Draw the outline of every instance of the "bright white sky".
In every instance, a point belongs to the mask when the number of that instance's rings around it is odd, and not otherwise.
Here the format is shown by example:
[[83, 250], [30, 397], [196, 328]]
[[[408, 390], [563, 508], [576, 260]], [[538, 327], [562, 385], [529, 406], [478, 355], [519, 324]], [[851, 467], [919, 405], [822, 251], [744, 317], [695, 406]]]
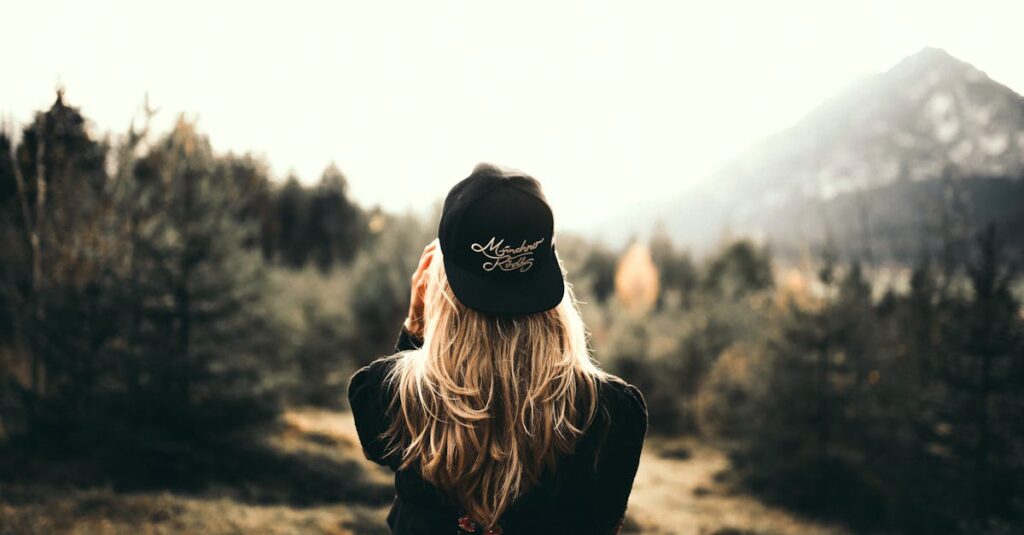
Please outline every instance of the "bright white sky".
[[349, 177], [351, 192], [359, 202], [397, 209], [430, 205], [482, 160], [524, 169], [541, 180], [554, 207], [559, 228], [584, 228], [617, 212], [681, 192], [752, 141], [788, 125], [855, 78], [884, 70], [925, 46], [939, 46], [1021, 93], [1024, 89], [1024, 2], [1018, 0], [955, 2], [923, 1], [670, 1], [572, 2], [542, 1], [276, 2], [179, 1], [133, 2], [34, 1], [6, 2], [0, 22], [0, 113], [21, 123], [51, 102], [58, 82], [67, 88], [67, 101], [82, 108], [97, 132], [124, 131], [147, 93], [161, 111], [157, 126], [165, 130], [180, 111], [195, 119], [218, 150], [252, 151], [267, 158], [279, 179], [292, 170], [309, 183], [333, 160]]

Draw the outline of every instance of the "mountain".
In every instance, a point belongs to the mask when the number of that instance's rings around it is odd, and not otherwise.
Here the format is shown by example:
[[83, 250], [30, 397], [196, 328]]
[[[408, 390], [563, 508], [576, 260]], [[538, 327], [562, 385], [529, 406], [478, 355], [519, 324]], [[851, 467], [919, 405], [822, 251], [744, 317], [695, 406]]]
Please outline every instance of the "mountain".
[[904, 180], [917, 181], [938, 177], [948, 165], [957, 168], [962, 175], [1020, 175], [1024, 168], [1024, 98], [1008, 88], [988, 78], [984, 73], [938, 49], [928, 48], [904, 60], [885, 73], [868, 79], [825, 102], [792, 127], [772, 136], [742, 154], [718, 174], [716, 180], [769, 200], [791, 194], [828, 198], [844, 192], [860, 190]]
[[[885, 72], [863, 80], [819, 105], [794, 125], [767, 138], [738, 155], [711, 177], [705, 186], [654, 211], [670, 233], [699, 251], [724, 234], [757, 236], [769, 241], [783, 254], [818, 249], [827, 242], [844, 254], [867, 260], [907, 260], [935, 252], [935, 245], [966, 238], [977, 225], [993, 220], [1008, 233], [1024, 234], [1024, 196], [1020, 195], [1024, 177], [1024, 98], [974, 67], [938, 49], [926, 48]], [[1024, 246], [1023, 237], [1015, 236], [1013, 242]]]

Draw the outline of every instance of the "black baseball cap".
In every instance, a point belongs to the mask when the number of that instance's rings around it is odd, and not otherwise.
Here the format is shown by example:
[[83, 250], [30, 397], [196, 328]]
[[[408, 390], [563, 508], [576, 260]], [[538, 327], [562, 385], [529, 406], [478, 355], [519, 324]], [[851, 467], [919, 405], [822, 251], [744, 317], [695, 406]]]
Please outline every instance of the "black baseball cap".
[[477, 311], [504, 316], [532, 314], [552, 309], [561, 302], [565, 289], [563, 275], [555, 249], [553, 215], [537, 180], [522, 172], [489, 164], [479, 164], [468, 177], [456, 184], [447, 195], [442, 209], [438, 237], [448, 281], [456, 297], [466, 306]]

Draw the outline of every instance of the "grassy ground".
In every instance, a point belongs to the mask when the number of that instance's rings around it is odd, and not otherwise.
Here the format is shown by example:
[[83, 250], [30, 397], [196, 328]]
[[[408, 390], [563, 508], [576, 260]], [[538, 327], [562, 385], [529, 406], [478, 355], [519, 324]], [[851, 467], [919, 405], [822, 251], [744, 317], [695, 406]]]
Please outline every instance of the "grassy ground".
[[[375, 535], [388, 533], [384, 520], [388, 505], [379, 497], [387, 493], [392, 480], [387, 472], [362, 458], [349, 414], [315, 410], [289, 411], [262, 446], [273, 452], [279, 466], [288, 467], [281, 459], [303, 459], [304, 469], [310, 469], [308, 458], [340, 466], [355, 462], [363, 469], [358, 478], [342, 473], [338, 486], [356, 490], [367, 497], [359, 501], [345, 500], [294, 498], [304, 491], [283, 475], [277, 479], [266, 477], [210, 485], [198, 492], [171, 492], [164, 490], [125, 491], [111, 487], [83, 489], [4, 483], [0, 491], [0, 535], [59, 534], [165, 534], [177, 533], [222, 534], [262, 533], [271, 534], [337, 534]], [[727, 467], [728, 460], [717, 450], [697, 442], [665, 442], [652, 439], [642, 458], [630, 503], [626, 532], [634, 534], [727, 535], [761, 535], [846, 534], [844, 530], [803, 520], [779, 509], [768, 507], [745, 495], [732, 493], [714, 477]], [[288, 490], [267, 490], [268, 481]], [[314, 488], [313, 495], [323, 494], [322, 488]]]

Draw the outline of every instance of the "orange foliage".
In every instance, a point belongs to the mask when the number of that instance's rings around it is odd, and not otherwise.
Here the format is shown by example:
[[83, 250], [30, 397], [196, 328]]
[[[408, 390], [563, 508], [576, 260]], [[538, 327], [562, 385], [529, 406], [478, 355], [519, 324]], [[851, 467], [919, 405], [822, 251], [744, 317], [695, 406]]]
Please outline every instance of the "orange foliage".
[[634, 313], [641, 314], [649, 312], [656, 304], [659, 293], [659, 272], [652, 259], [648, 245], [637, 242], [630, 246], [619, 261], [615, 276], [615, 289], [617, 298], [624, 308]]

